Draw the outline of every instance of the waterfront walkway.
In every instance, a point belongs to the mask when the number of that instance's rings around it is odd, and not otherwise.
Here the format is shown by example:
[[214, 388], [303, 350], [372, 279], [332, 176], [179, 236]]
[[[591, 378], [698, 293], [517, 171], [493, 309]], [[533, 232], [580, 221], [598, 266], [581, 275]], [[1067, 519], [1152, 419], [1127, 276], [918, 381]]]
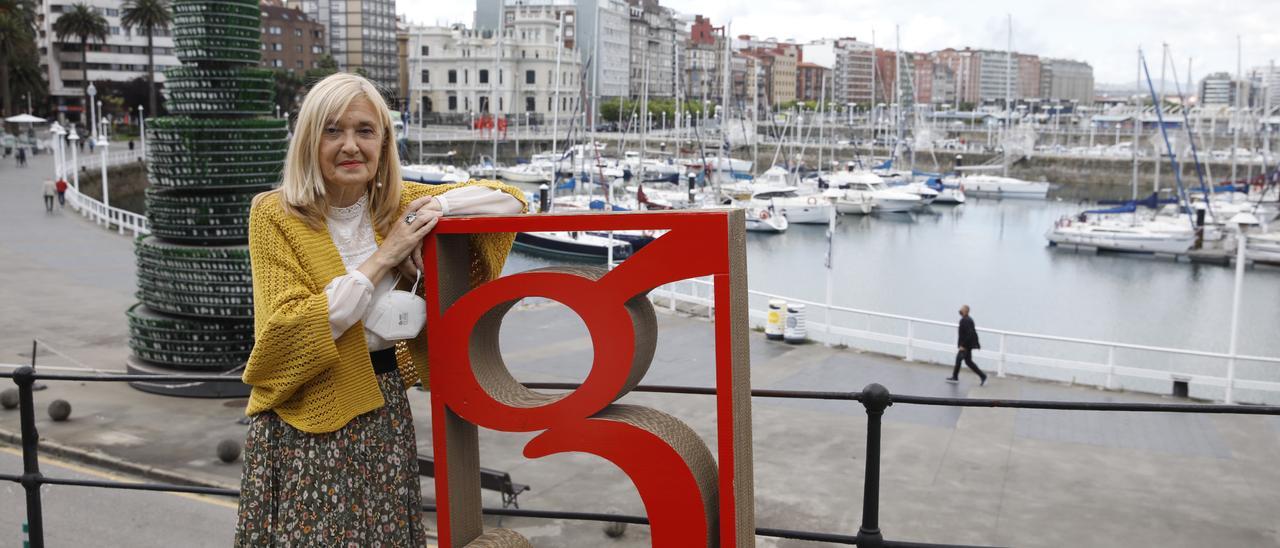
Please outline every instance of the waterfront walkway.
[[[1270, 417], [941, 408], [895, 405], [885, 413], [880, 526], [891, 539], [1013, 546], [1280, 546], [1280, 418]], [[65, 355], [40, 353], [38, 364], [55, 367], [87, 366], [121, 372], [128, 352], [125, 311], [134, 301], [132, 242], [66, 211], [45, 214], [38, 181], [52, 171], [50, 158], [41, 155], [26, 169], [0, 166], [0, 363], [30, 363], [31, 338], [38, 338]], [[217, 462], [214, 448], [221, 439], [243, 440], [242, 400], [188, 400], [145, 394], [118, 383], [54, 383], [35, 395], [42, 438], [80, 452], [209, 483], [238, 487], [240, 466]], [[855, 534], [860, 520], [866, 416], [856, 402], [757, 400], [753, 411], [757, 525]], [[817, 345], [790, 346], [751, 334], [753, 385], [757, 388], [855, 390], [875, 381], [900, 394], [1109, 401], [1167, 401], [1154, 396], [1114, 393], [1015, 378], [996, 379], [980, 388], [967, 370], [958, 386], [942, 382], [950, 369]], [[525, 460], [520, 451], [531, 435], [481, 432], [482, 465], [509, 471], [515, 481], [533, 486], [520, 499], [522, 508], [644, 513], [635, 489], [621, 472], [596, 457], [575, 454]], [[47, 486], [46, 528], [74, 527], [76, 516], [117, 510], [132, 517], [115, 523], [132, 532], [133, 546], [168, 546], [178, 537], [188, 546], [228, 546], [235, 518], [225, 504], [130, 498], [113, 491]], [[504, 324], [501, 348], [518, 378], [525, 381], [581, 381], [589, 365], [590, 343], [582, 323], [560, 306], [535, 306], [515, 310]], [[710, 385], [711, 326], [706, 320], [661, 314], [658, 352], [645, 384]], [[606, 539], [599, 524], [507, 518], [502, 525], [518, 529], [540, 546], [649, 546], [646, 529], [632, 525], [621, 540]], [[624, 402], [658, 407], [687, 422], [714, 448], [713, 401], [705, 396], [632, 394]], [[426, 393], [410, 392], [421, 449], [429, 453], [430, 425]], [[0, 512], [0, 546], [17, 537], [22, 511]], [[70, 401], [74, 414], [66, 423], [53, 423], [42, 410], [56, 397]], [[0, 486], [0, 508], [21, 509], [22, 491], [12, 484]], [[0, 410], [0, 437], [18, 432], [18, 413]], [[116, 543], [84, 526], [81, 536], [48, 536], [72, 544], [93, 538]], [[6, 449], [0, 463], [8, 472], [20, 469]], [[761, 539], [760, 546], [814, 546]], [[485, 505], [500, 506], [497, 494], [485, 492]], [[72, 473], [64, 467], [46, 466], [48, 474]], [[428, 478], [422, 485], [429, 499], [435, 486]]]

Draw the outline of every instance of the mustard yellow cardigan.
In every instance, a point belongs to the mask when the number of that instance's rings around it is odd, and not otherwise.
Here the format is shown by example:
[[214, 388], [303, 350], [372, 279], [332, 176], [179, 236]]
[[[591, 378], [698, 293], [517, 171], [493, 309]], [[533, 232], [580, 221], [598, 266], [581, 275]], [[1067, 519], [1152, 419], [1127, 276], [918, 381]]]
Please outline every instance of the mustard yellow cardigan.
[[[334, 278], [347, 273], [327, 228], [318, 231], [282, 209], [278, 191], [261, 197], [251, 210], [249, 244], [251, 257], [255, 319], [255, 343], [241, 380], [252, 387], [246, 415], [254, 415], [270, 409], [291, 426], [310, 434], [337, 431], [355, 417], [385, 405], [373, 370], [361, 321], [336, 339], [332, 337], [325, 286]], [[471, 282], [474, 286], [499, 276], [515, 234], [480, 234], [472, 236]], [[417, 380], [428, 386], [426, 333], [397, 346], [397, 361], [407, 386]], [[437, 195], [463, 185], [428, 185], [404, 182], [400, 204], [401, 212], [413, 200], [426, 195]], [[494, 181], [475, 181], [470, 183], [499, 189], [526, 203], [520, 190]], [[382, 234], [375, 235], [380, 245]]]

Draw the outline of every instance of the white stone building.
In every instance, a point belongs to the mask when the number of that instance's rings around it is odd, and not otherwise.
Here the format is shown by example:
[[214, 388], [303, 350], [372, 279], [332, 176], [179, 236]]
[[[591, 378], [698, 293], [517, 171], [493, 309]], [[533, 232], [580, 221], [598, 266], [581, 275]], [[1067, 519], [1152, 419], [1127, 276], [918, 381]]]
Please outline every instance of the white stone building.
[[[450, 123], [467, 122], [474, 116], [490, 113], [501, 115], [528, 115], [530, 121], [536, 123], [548, 120], [557, 109], [562, 119], [570, 119], [581, 107], [581, 64], [573, 50], [557, 45], [558, 22], [555, 9], [525, 10], [510, 14], [509, 26], [501, 37], [501, 55], [494, 61], [499, 48], [499, 36], [492, 31], [470, 29], [460, 24], [449, 27], [413, 26], [407, 28], [410, 114], [415, 119], [424, 114], [428, 123], [445, 122]], [[572, 12], [561, 12], [569, 26]], [[560, 56], [559, 72], [556, 71], [558, 51]]]
[[[81, 0], [101, 13], [109, 24], [106, 43], [92, 41], [88, 44], [87, 67], [82, 67], [80, 45], [76, 37], [59, 40], [53, 30], [53, 23], [74, 4], [71, 0], [46, 0], [39, 3], [37, 17], [37, 45], [40, 57], [39, 64], [48, 81], [50, 99], [59, 118], [65, 121], [84, 121], [81, 115], [84, 93], [89, 81], [126, 82], [147, 75], [147, 38], [135, 29], [126, 29], [120, 22], [122, 3], [118, 0]], [[172, 51], [174, 45], [170, 30], [157, 30], [154, 36], [156, 81], [158, 85], [164, 81], [163, 70], [181, 65]]]

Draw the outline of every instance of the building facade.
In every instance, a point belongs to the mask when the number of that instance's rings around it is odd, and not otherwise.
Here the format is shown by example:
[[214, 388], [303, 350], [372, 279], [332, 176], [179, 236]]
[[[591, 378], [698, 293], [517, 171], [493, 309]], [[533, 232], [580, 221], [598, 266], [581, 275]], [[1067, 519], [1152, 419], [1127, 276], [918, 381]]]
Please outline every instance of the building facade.
[[648, 96], [658, 98], [670, 98], [675, 96], [675, 53], [679, 23], [673, 11], [660, 6], [657, 0], [630, 0], [630, 95], [634, 98], [640, 98], [645, 92], [645, 81], [648, 81]]
[[[86, 121], [84, 99], [85, 89], [91, 81], [127, 82], [147, 75], [147, 38], [136, 29], [126, 29], [121, 23], [121, 3], [117, 0], [81, 0], [104, 17], [108, 24], [107, 41], [88, 43], [87, 66], [82, 66], [80, 43], [74, 36], [60, 41], [52, 30], [53, 23], [75, 3], [69, 0], [45, 0], [38, 5], [36, 43], [40, 57], [39, 66], [49, 82], [49, 97], [53, 108], [63, 120]], [[174, 54], [171, 29], [158, 29], [154, 34], [155, 82], [159, 85], [164, 82], [163, 70], [181, 65]]]
[[388, 92], [393, 92], [398, 89], [398, 55], [397, 50], [395, 0], [289, 0], [286, 6], [299, 9], [311, 19], [322, 25], [328, 42], [327, 49], [342, 70], [347, 71], [361, 70], [374, 82]]
[[1040, 62], [1041, 69], [1040, 92], [1039, 97], [1046, 100], [1057, 102], [1074, 102], [1081, 105], [1093, 105], [1095, 94], [1095, 84], [1092, 67], [1088, 63], [1064, 59], [1042, 58]]
[[[573, 13], [571, 5], [567, 10], [557, 13], [549, 6], [549, 12], [524, 12], [513, 19], [501, 38], [494, 31], [469, 29], [463, 25], [444, 27], [411, 26], [406, 29], [408, 52], [410, 109], [413, 117], [423, 116], [427, 122], [466, 122], [474, 117], [488, 114], [507, 115], [512, 123], [525, 123], [525, 118], [534, 123], [544, 121], [557, 112], [565, 120], [581, 112], [581, 61], [557, 39], [558, 16], [567, 18]], [[560, 58], [557, 72], [557, 54]]]
[[799, 101], [819, 101], [825, 99], [829, 101], [833, 100], [831, 89], [831, 69], [814, 63], [802, 62], [797, 65], [797, 85], [796, 96]]
[[1042, 69], [1040, 59], [1037, 55], [1014, 53], [1015, 70], [1017, 71], [1016, 78], [1018, 84], [1014, 91], [1014, 99], [1028, 99], [1045, 98], [1041, 91], [1041, 75]]
[[282, 3], [262, 3], [262, 55], [261, 66], [269, 68], [285, 70], [300, 75], [308, 69], [317, 68], [319, 59], [324, 55], [326, 43], [323, 25], [313, 21], [298, 9], [285, 7]]

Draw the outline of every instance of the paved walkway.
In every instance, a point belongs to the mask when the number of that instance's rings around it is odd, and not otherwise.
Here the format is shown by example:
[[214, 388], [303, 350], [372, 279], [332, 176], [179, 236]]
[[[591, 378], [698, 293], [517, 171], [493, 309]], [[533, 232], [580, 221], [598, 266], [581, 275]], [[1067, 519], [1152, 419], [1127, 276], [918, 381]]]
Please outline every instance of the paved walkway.
[[[881, 525], [889, 539], [1019, 546], [1280, 546], [1280, 419], [1269, 417], [957, 409], [897, 405], [888, 410], [884, 429]], [[28, 363], [32, 337], [43, 339], [67, 356], [40, 354], [40, 365], [69, 366], [79, 362], [118, 372], [127, 353], [124, 311], [134, 300], [131, 240], [87, 223], [66, 211], [45, 214], [39, 198], [40, 156], [28, 170], [0, 167], [0, 303], [0, 363]], [[145, 394], [115, 383], [50, 383], [49, 390], [37, 393], [41, 434], [48, 440], [210, 482], [237, 485], [240, 467], [217, 462], [213, 449], [221, 439], [243, 440], [244, 427], [236, 423], [245, 401], [186, 400]], [[757, 525], [855, 534], [860, 520], [866, 415], [857, 403], [760, 400], [753, 411]], [[1163, 401], [1155, 396], [1121, 394], [1008, 377], [978, 388], [966, 370], [958, 386], [942, 382], [944, 368], [814, 345], [790, 346], [751, 335], [753, 383], [758, 388], [854, 390], [875, 381], [898, 393], [1076, 400]], [[631, 482], [609, 464], [587, 455], [557, 455], [536, 460], [523, 459], [520, 451], [530, 435], [481, 433], [483, 465], [510, 471], [515, 480], [534, 487], [520, 499], [523, 508], [644, 513]], [[518, 378], [527, 381], [581, 381], [589, 367], [590, 343], [583, 325], [562, 306], [534, 306], [513, 311], [501, 334], [505, 356]], [[646, 384], [710, 385], [711, 325], [704, 320], [660, 314], [659, 347]], [[648, 546], [647, 530], [632, 526], [621, 540], [606, 540], [599, 525], [549, 520], [504, 519], [542, 546]], [[707, 397], [633, 394], [623, 401], [660, 408], [686, 421], [714, 447], [713, 405]], [[421, 449], [429, 453], [429, 410], [423, 393], [411, 393]], [[42, 411], [54, 397], [71, 401], [72, 420], [53, 424]], [[45, 517], [80, 511], [73, 501], [50, 498]], [[0, 431], [17, 432], [17, 412], [0, 411]], [[0, 489], [0, 506], [20, 508], [20, 492]], [[115, 493], [83, 491], [86, 500], [111, 500]], [[208, 520], [226, 524], [225, 511], [210, 508]], [[813, 546], [763, 539], [760, 546]], [[500, 505], [496, 494], [485, 493], [487, 505]], [[430, 498], [435, 484], [424, 479], [424, 493]]]

